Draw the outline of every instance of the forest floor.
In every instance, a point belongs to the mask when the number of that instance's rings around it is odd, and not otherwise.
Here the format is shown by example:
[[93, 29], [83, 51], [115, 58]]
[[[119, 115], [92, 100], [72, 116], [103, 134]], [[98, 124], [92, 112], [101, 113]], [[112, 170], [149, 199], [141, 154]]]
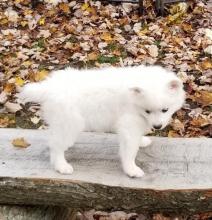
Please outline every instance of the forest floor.
[[176, 113], [170, 126], [155, 135], [174, 137], [210, 137], [212, 133], [211, 117], [212, 91], [211, 83], [212, 75], [212, 17], [211, 2], [207, 1], [190, 1], [169, 6], [164, 17], [157, 17], [151, 0], [145, 0], [145, 16], [139, 16], [137, 4], [124, 3], [120, 4], [104, 4], [98, 1], [90, 1], [78, 3], [74, 1], [67, 2], [54, 6], [40, 2], [33, 9], [29, 0], [1, 0], [0, 6], [0, 127], [42, 128], [43, 124], [37, 105], [28, 105], [24, 106], [17, 102], [16, 95], [22, 86], [29, 82], [43, 80], [51, 70], [63, 68], [68, 65], [78, 68], [86, 68], [112, 66], [123, 66], [145, 64], [150, 65], [157, 64], [174, 71], [183, 80], [187, 94], [187, 99], [183, 109]]

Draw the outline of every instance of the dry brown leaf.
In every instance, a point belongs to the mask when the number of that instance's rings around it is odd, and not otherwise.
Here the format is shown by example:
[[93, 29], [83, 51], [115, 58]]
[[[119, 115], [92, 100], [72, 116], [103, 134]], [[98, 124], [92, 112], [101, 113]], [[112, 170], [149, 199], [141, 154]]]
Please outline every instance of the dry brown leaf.
[[205, 91], [201, 91], [196, 93], [195, 92], [194, 100], [203, 105], [204, 106], [208, 106], [212, 104], [212, 92]]
[[178, 132], [182, 135], [185, 129], [184, 124], [178, 119], [174, 119], [172, 123], [172, 126], [175, 131], [180, 131]]
[[69, 5], [66, 3], [60, 3], [59, 6], [60, 11], [61, 10], [66, 14], [68, 14], [70, 11]]
[[212, 122], [210, 121], [209, 120], [209, 119], [201, 117], [200, 115], [199, 117], [195, 118], [194, 117], [190, 123], [192, 126], [199, 127], [203, 127], [208, 125]]
[[147, 47], [148, 49], [148, 51], [151, 57], [157, 57], [158, 55], [158, 47], [155, 45], [151, 45]]
[[13, 92], [13, 90], [14, 92], [16, 87], [14, 83], [7, 83], [4, 88], [4, 92], [8, 94]]
[[98, 57], [98, 53], [96, 52], [92, 52], [87, 55], [89, 61], [90, 60], [97, 60]]
[[169, 130], [168, 135], [168, 137], [171, 137], [169, 138], [174, 137], [180, 137], [180, 136], [177, 132], [173, 130]]
[[206, 60], [205, 60], [201, 63], [201, 67], [205, 70], [212, 69], [212, 61], [208, 59]]
[[4, 117], [6, 118], [0, 118], [0, 128], [6, 128], [10, 123], [10, 121], [8, 117]]
[[182, 29], [187, 32], [191, 32], [192, 30], [192, 25], [187, 23], [183, 23], [182, 25]]
[[21, 138], [17, 138], [12, 141], [13, 146], [21, 148], [26, 148], [30, 146], [30, 145], [23, 137]]

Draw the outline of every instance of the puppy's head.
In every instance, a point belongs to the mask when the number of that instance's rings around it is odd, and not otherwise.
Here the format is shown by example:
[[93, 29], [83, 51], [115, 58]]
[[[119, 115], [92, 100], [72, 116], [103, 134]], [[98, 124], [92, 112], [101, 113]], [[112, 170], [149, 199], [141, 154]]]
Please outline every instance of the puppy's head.
[[181, 80], [176, 77], [172, 78], [174, 79], [170, 79], [164, 82], [160, 82], [154, 83], [154, 81], [147, 86], [142, 87], [135, 87], [130, 89], [133, 94], [133, 101], [139, 114], [143, 116], [148, 122], [151, 128], [156, 129], [162, 129], [167, 126], [173, 114], [182, 107], [185, 99], [185, 94]]

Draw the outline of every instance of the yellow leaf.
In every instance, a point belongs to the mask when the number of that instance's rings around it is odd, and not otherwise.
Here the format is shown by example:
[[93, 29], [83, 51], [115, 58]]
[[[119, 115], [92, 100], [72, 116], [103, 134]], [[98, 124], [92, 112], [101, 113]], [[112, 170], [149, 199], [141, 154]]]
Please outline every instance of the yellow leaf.
[[12, 143], [15, 147], [26, 148], [31, 145], [22, 137], [23, 138], [17, 138], [12, 141]]
[[40, 18], [39, 23], [38, 21], [39, 25], [44, 25], [45, 23], [45, 18], [43, 17], [44, 18]]
[[29, 23], [26, 21], [21, 21], [21, 26], [24, 27]]
[[60, 11], [61, 10], [65, 13], [69, 13], [70, 11], [69, 5], [66, 3], [63, 3], [59, 4]]
[[15, 80], [16, 85], [21, 86], [23, 86], [24, 82], [24, 80], [20, 77], [16, 77]]
[[112, 41], [112, 37], [110, 33], [109, 32], [105, 32], [99, 37], [103, 40], [108, 41]]
[[46, 70], [42, 70], [38, 72], [37, 72], [34, 77], [35, 81], [41, 81], [45, 79], [48, 74], [48, 71]]
[[137, 33], [139, 34], [137, 35], [141, 36], [146, 35], [148, 32], [149, 34], [149, 32], [148, 28], [145, 28]]
[[28, 60], [26, 61], [25, 61], [21, 64], [25, 67], [29, 67], [32, 63], [32, 61]]
[[20, 3], [24, 1], [22, 0], [15, 0], [15, 3], [19, 4]]
[[88, 3], [84, 3], [81, 7], [82, 10], [84, 11], [89, 8], [89, 4]]
[[88, 12], [94, 15], [98, 14], [97, 13], [95, 8], [91, 7], [90, 6], [87, 10]]

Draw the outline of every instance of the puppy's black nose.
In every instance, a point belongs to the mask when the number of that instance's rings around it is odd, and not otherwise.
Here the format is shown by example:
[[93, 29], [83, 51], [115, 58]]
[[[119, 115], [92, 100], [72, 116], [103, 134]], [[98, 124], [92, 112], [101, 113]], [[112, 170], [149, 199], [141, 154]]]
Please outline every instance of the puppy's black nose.
[[159, 129], [163, 126], [160, 124], [158, 125], [153, 125], [154, 129]]

